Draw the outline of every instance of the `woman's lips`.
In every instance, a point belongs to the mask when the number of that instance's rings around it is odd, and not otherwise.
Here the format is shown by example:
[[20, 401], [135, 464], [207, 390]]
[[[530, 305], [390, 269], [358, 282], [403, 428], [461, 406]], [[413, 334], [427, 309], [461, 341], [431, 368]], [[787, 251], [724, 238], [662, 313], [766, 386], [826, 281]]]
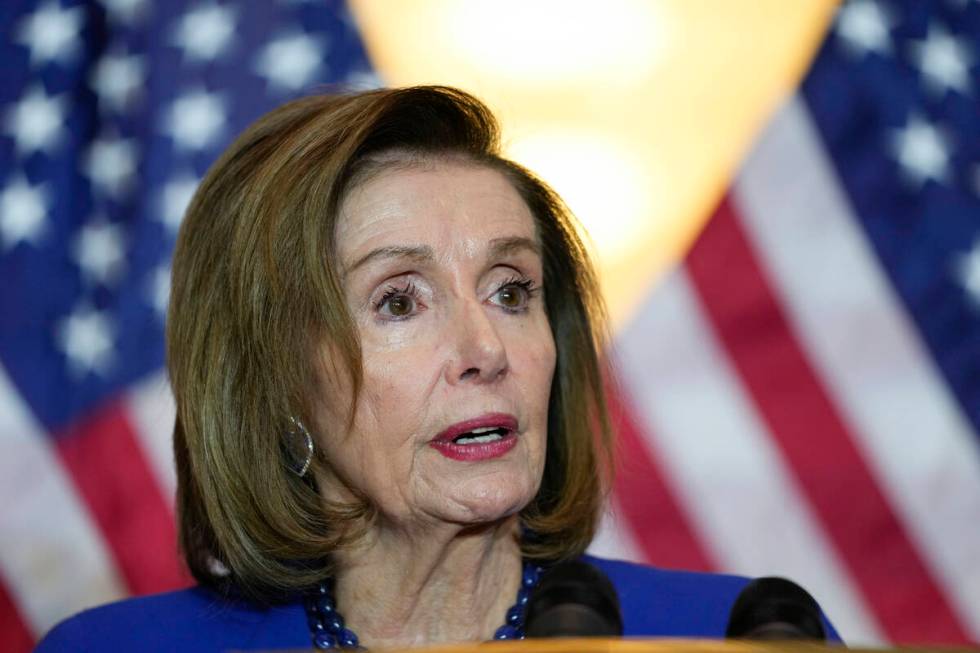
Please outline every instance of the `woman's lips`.
[[[441, 454], [453, 460], [466, 461], [478, 461], [496, 458], [504, 455], [516, 445], [518, 424], [517, 419], [512, 415], [501, 413], [492, 413], [452, 425], [436, 436], [429, 444]], [[503, 432], [498, 439], [487, 442], [458, 443], [453, 440], [471, 432], [475, 429], [499, 429]]]

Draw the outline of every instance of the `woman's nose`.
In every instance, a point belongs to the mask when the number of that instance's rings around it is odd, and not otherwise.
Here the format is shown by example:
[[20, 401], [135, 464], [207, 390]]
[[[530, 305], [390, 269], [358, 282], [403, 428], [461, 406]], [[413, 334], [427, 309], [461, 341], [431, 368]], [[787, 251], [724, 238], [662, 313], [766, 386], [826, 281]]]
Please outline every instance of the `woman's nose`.
[[453, 340], [452, 356], [447, 367], [448, 381], [452, 384], [463, 382], [493, 382], [507, 373], [508, 363], [505, 346], [497, 327], [485, 306], [476, 301], [464, 303], [452, 318], [448, 330]]

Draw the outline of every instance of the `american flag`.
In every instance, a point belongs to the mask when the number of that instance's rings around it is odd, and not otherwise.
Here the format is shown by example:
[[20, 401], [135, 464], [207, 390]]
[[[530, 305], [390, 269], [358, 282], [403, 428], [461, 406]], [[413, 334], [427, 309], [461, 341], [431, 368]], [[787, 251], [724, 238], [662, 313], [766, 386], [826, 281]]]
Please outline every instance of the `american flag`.
[[[980, 2], [965, 0], [907, 3], [864, 0], [843, 5], [798, 94], [775, 116], [685, 262], [657, 284], [615, 340], [618, 379], [612, 407], [622, 440], [622, 469], [596, 550], [667, 566], [794, 577], [813, 591], [847, 640], [860, 643], [980, 641], [980, 44]], [[162, 371], [162, 334], [171, 247], [187, 201], [207, 166], [238, 131], [268, 108], [326, 83], [374, 84], [354, 23], [338, 3], [181, 2], [41, 0], [0, 6], [0, 285], [0, 650], [25, 651], [52, 623], [88, 605], [188, 584], [176, 558], [172, 512], [174, 481], [169, 439], [174, 416]]]
[[131, 595], [167, 590], [190, 582], [177, 561], [172, 511], [175, 480], [169, 441], [174, 417], [163, 374], [163, 326], [169, 286], [169, 262], [177, 228], [196, 184], [218, 153], [255, 118], [282, 102], [324, 84], [366, 85], [373, 80], [362, 42], [345, 7], [335, 2], [151, 2], [147, 0], [43, 0], [0, 3], [0, 241], [0, 651], [24, 651], [56, 621], [83, 607]]
[[980, 642], [980, 53], [980, 2], [892, 2], [860, 0], [842, 5], [800, 89], [775, 115], [682, 264], [655, 287], [616, 340], [621, 392], [616, 406], [625, 453], [612, 520], [599, 548], [672, 566], [791, 576], [812, 590], [848, 642]]

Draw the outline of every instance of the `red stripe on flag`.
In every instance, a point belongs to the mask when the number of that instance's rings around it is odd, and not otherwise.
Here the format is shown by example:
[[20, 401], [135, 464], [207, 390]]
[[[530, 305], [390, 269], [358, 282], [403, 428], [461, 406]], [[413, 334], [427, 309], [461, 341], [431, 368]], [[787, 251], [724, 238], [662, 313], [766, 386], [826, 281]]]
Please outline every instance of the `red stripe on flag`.
[[608, 408], [617, 437], [618, 466], [613, 488], [619, 505], [647, 561], [664, 567], [708, 571], [714, 568], [710, 558], [693, 532], [664, 479], [662, 469], [650, 455], [637, 419], [633, 415], [625, 392], [618, 387], [619, 383], [606, 383]]
[[112, 551], [117, 564], [132, 594], [145, 594], [186, 586], [189, 580], [179, 561], [176, 545], [176, 532], [171, 511], [158, 486], [127, 416], [119, 402], [112, 402], [71, 428], [57, 438], [59, 453]]
[[891, 639], [899, 643], [917, 642], [965, 643], [969, 640], [945, 598], [909, 540], [905, 529], [887, 502], [800, 346], [739, 224], [735, 209], [727, 197], [689, 254], [687, 267], [715, 329], [750, 392], [756, 405], [850, 571]]
[[15, 604], [8, 593], [6, 587], [0, 582], [0, 651], [7, 653], [26, 653], [31, 650], [34, 644], [34, 638], [20, 614]]

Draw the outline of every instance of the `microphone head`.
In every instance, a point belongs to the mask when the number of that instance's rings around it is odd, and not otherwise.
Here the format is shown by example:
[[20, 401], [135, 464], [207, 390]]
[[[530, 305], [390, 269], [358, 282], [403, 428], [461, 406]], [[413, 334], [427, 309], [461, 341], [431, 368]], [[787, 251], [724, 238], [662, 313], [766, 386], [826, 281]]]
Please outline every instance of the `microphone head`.
[[725, 637], [730, 638], [769, 640], [789, 640], [793, 639], [824, 640], [826, 635], [821, 619], [821, 611], [815, 599], [800, 586], [786, 579], [777, 577], [763, 577], [750, 582], [737, 597], [732, 609]]
[[622, 635], [623, 628], [618, 597], [614, 587], [607, 577], [592, 565], [581, 561], [571, 561], [558, 564], [546, 571], [529, 598], [526, 620], [526, 636], [536, 638], [559, 637], [617, 637]]

